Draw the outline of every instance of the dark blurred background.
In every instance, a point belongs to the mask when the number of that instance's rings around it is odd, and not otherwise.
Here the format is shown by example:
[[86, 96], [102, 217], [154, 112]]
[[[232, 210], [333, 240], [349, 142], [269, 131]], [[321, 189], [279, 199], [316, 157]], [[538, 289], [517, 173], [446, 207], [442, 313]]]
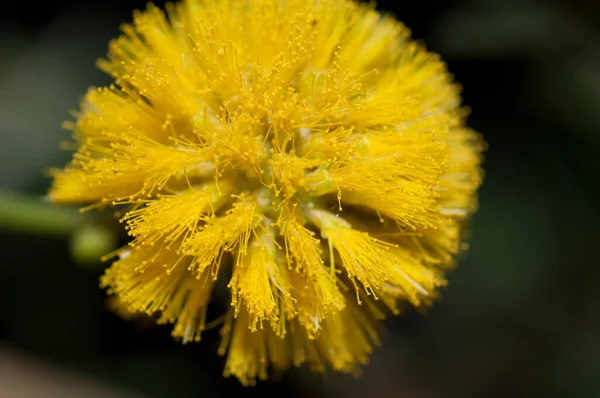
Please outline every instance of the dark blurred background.
[[[95, 60], [106, 53], [108, 39], [118, 36], [120, 23], [130, 21], [132, 10], [144, 7], [145, 1], [66, 1], [14, 2], [0, 13], [0, 313], [0, 397], [126, 397], [207, 397], [233, 394], [244, 395], [417, 397], [600, 397], [600, 277], [597, 188], [600, 141], [600, 1], [584, 0], [545, 1], [516, 0], [379, 1], [379, 9], [392, 12], [447, 61], [451, 71], [463, 85], [465, 102], [473, 109], [469, 124], [483, 133], [489, 144], [479, 212], [473, 220], [471, 249], [452, 274], [439, 302], [424, 316], [413, 312], [391, 322], [361, 379], [331, 374], [324, 378], [299, 369], [288, 373], [278, 382], [261, 383], [256, 388], [244, 389], [233, 379], [222, 379], [223, 358], [216, 356], [217, 332], [206, 333], [201, 343], [184, 346], [172, 341], [168, 328], [121, 320], [106, 309], [105, 295], [97, 285], [102, 266], [86, 260], [86, 245], [64, 232], [73, 230], [71, 212], [59, 215], [62, 231], [31, 231], [12, 216], [30, 206], [34, 224], [46, 215], [34, 202], [45, 194], [50, 180], [43, 174], [46, 167], [63, 165], [71, 155], [57, 146], [70, 135], [59, 126], [76, 108], [88, 85], [102, 85], [110, 81], [94, 67]], [[100, 228], [86, 235], [109, 246]], [[9, 192], [25, 196], [18, 207]]]

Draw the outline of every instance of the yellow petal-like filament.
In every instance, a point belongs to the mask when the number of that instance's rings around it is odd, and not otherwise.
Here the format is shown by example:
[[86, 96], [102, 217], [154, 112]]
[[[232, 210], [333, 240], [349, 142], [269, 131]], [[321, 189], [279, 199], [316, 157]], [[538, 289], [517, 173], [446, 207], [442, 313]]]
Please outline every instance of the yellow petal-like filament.
[[186, 239], [197, 230], [204, 217], [213, 213], [229, 200], [229, 195], [232, 190], [232, 183], [225, 181], [220, 181], [218, 185], [214, 183], [209, 183], [202, 186], [183, 191], [176, 195], [162, 195], [158, 200], [152, 201], [144, 207], [127, 212], [121, 221], [127, 224], [126, 228], [134, 240], [130, 245], [153, 245], [163, 239], [168, 244], [175, 242], [180, 242]]
[[345, 309], [346, 305], [346, 299], [341, 292], [336, 283], [336, 280], [332, 280], [328, 273], [324, 271], [311, 276], [304, 272], [303, 273], [289, 272], [290, 287], [291, 294], [294, 300], [298, 322], [305, 330], [309, 339], [314, 339], [319, 337], [322, 327], [323, 322], [327, 319], [331, 319], [339, 312]]
[[[445, 162], [446, 153], [444, 145], [436, 140], [434, 136], [417, 130], [405, 135], [401, 132], [349, 137], [346, 142], [359, 143], [362, 153], [347, 160], [334, 162], [330, 168], [322, 168], [306, 178], [305, 187], [312, 195], [320, 195], [337, 192], [339, 200], [370, 207], [413, 229], [417, 226], [435, 227], [440, 221], [437, 198], [439, 194], [435, 188]], [[344, 141], [332, 141], [336, 143], [344, 144]], [[331, 141], [325, 141], [332, 147]], [[333, 135], [329, 140], [337, 138]]]
[[[367, 294], [377, 296], [376, 291], [389, 278], [392, 271], [396, 266], [397, 259], [388, 251], [395, 245], [376, 239], [364, 232], [359, 231], [351, 227], [350, 223], [342, 218], [323, 210], [309, 209], [307, 216], [321, 231], [323, 238], [328, 240], [331, 250], [335, 249], [339, 256], [343, 267], [352, 281], [359, 279]], [[360, 303], [359, 293], [357, 289], [357, 297]]]
[[[481, 183], [482, 177], [482, 173], [476, 168], [482, 161], [480, 152], [485, 148], [484, 144], [479, 135], [475, 132], [471, 130], [462, 128], [453, 128], [447, 138], [451, 148], [451, 154], [448, 163], [448, 167], [440, 178], [440, 194], [441, 212], [445, 215], [458, 217], [458, 219], [463, 219], [467, 216], [475, 211], [477, 207], [477, 202], [475, 192]], [[479, 151], [473, 151], [473, 148], [479, 148]]]
[[339, 313], [334, 317], [325, 321], [320, 337], [314, 342], [323, 361], [337, 371], [360, 375], [360, 365], [368, 364], [368, 356], [375, 346], [379, 344], [379, 337], [375, 326], [369, 314], [352, 303], [347, 310]]
[[223, 217], [216, 217], [209, 219], [203, 228], [183, 242], [182, 248], [184, 253], [195, 257], [195, 261], [190, 265], [190, 271], [198, 276], [202, 274], [206, 268], [210, 267], [213, 278], [217, 277], [218, 269], [223, 253], [230, 252], [235, 249], [241, 254], [246, 252], [252, 229], [260, 218], [258, 211], [258, 205], [254, 199], [247, 197], [241, 197]]
[[399, 247], [391, 250], [392, 254], [397, 258], [397, 266], [391, 270], [390, 278], [383, 284], [381, 297], [383, 300], [385, 295], [392, 300], [388, 302], [384, 300], [385, 304], [396, 314], [399, 310], [397, 303], [407, 301], [417, 307], [428, 304], [435, 298], [437, 288], [447, 285], [439, 270], [429, 265], [423, 264], [423, 260], [418, 255], [403, 248]]
[[230, 314], [221, 331], [224, 338], [218, 352], [227, 356], [224, 375], [237, 377], [243, 385], [254, 385], [257, 379], [262, 380], [266, 379], [269, 371], [277, 374], [292, 366], [306, 365], [314, 372], [325, 372], [328, 367], [336, 371], [360, 375], [360, 366], [368, 363], [368, 355], [379, 342], [379, 337], [371, 316], [353, 305], [324, 322], [319, 339], [311, 339], [303, 328], [294, 320], [289, 321], [290, 339], [284, 339], [277, 336], [269, 327], [253, 332], [247, 327], [248, 314], [241, 311], [237, 318]]
[[114, 87], [107, 88], [90, 88], [85, 97], [76, 123], [70, 123], [65, 126], [73, 130], [75, 138], [83, 142], [90, 138], [100, 138], [109, 134], [115, 139], [125, 138], [133, 134], [146, 136], [160, 143], [167, 143], [172, 131], [162, 128], [163, 121], [156, 114], [149, 103], [142, 101], [133, 102], [128, 95]]
[[[146, 137], [132, 136], [112, 142], [108, 133], [106, 138], [89, 138], [74, 156], [73, 165], [67, 168], [55, 181], [49, 196], [56, 201], [101, 200], [124, 200], [142, 196], [149, 196], [163, 188], [172, 177], [185, 170], [200, 168], [208, 172], [214, 169], [209, 153], [196, 145], [171, 147], [163, 145]], [[77, 186], [77, 192], [84, 192], [82, 197], [73, 194], [73, 185]]]
[[294, 263], [297, 271], [303, 270], [310, 275], [315, 275], [322, 272], [324, 264], [322, 257], [319, 240], [314, 237], [315, 233], [309, 230], [300, 223], [297, 218], [293, 217], [283, 220], [281, 223], [280, 229], [285, 241], [286, 255], [288, 263], [291, 267]]
[[313, 132], [307, 131], [308, 138], [301, 148], [301, 153], [305, 154], [308, 158], [326, 160], [333, 162], [339, 159], [348, 159], [357, 156], [366, 143], [363, 136], [356, 134], [353, 128], [347, 129], [342, 127], [333, 130], [319, 131]]
[[213, 280], [206, 271], [200, 279], [186, 273], [186, 274], [182, 278], [169, 303], [163, 310], [157, 322], [173, 324], [172, 336], [180, 340], [184, 343], [200, 341], [202, 332], [205, 330], [206, 324], [207, 309], [213, 284]]
[[[270, 329], [266, 329], [253, 332], [247, 327], [250, 321], [248, 313], [244, 310], [239, 313], [235, 320], [231, 312], [221, 332], [224, 337], [223, 341], [219, 349], [219, 353], [224, 356], [227, 351], [227, 359], [225, 364], [224, 375], [226, 377], [233, 375], [245, 386], [255, 385], [257, 378], [261, 380], [266, 380], [268, 376], [269, 354], [268, 340], [281, 340], [275, 336], [269, 336]], [[277, 348], [273, 349], [276, 353]]]
[[183, 342], [199, 341], [201, 333], [204, 329], [206, 316], [206, 312], [212, 288], [212, 279], [205, 273], [202, 278], [195, 278], [187, 270], [187, 266], [193, 261], [192, 257], [179, 255], [174, 251], [157, 245], [150, 247], [139, 247], [132, 249], [126, 248], [121, 250], [120, 257], [105, 273], [101, 280], [101, 284], [117, 297], [122, 307], [133, 313], [137, 312], [149, 315], [159, 313], [158, 323], [174, 323], [173, 336], [177, 338], [181, 338]]
[[314, 237], [314, 233], [303, 226], [294, 218], [282, 221], [281, 229], [285, 242], [287, 261], [290, 267], [295, 263], [295, 271], [289, 272], [290, 283], [293, 288], [292, 295], [296, 300], [300, 323], [305, 327], [311, 337], [316, 336], [324, 319], [333, 314], [345, 309], [345, 300], [337, 284], [336, 276], [328, 271], [321, 256], [322, 255], [319, 245], [319, 241]]
[[271, 237], [263, 233], [250, 243], [247, 254], [240, 257], [241, 261], [235, 264], [232, 278], [229, 284], [232, 294], [232, 304], [238, 314], [240, 306], [245, 306], [249, 316], [249, 326], [252, 331], [256, 331], [258, 326], [262, 329], [262, 321], [276, 322], [278, 315], [277, 298], [278, 294], [290, 295], [284, 289], [279, 270], [279, 265], [276, 261], [276, 246]]

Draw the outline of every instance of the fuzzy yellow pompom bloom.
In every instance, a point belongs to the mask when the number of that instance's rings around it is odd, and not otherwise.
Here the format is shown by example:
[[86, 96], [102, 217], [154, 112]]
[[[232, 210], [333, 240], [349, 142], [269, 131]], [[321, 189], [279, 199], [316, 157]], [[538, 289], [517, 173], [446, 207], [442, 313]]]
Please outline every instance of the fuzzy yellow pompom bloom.
[[173, 324], [173, 336], [185, 343], [199, 340], [207, 325], [207, 309], [213, 289], [228, 286], [232, 304], [225, 318], [220, 353], [227, 356], [224, 375], [234, 375], [246, 386], [293, 366], [306, 364], [315, 371], [333, 370], [356, 373], [378, 341], [376, 324], [387, 312], [398, 313], [405, 304], [430, 305], [462, 245], [461, 234], [465, 222], [475, 209], [483, 143], [478, 134], [465, 127], [466, 112], [461, 106], [460, 91], [441, 60], [410, 39], [407, 27], [369, 6], [346, 0], [188, 0], [161, 11], [153, 6], [134, 14], [133, 24], [123, 26], [123, 35], [111, 43], [108, 55], [98, 66], [116, 80], [109, 88], [90, 88], [75, 122], [69, 124], [79, 149], [64, 170], [56, 170], [50, 196], [54, 202], [86, 204], [86, 209], [116, 206], [127, 209], [121, 219], [133, 241], [113, 255], [117, 258], [100, 282], [126, 312], [154, 315], [159, 323]]

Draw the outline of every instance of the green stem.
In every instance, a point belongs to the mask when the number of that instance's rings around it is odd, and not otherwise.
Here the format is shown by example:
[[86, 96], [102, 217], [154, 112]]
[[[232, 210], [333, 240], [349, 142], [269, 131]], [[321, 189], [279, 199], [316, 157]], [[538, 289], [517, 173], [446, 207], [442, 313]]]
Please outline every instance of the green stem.
[[44, 203], [42, 199], [38, 199], [14, 193], [0, 192], [0, 229], [10, 230], [27, 233], [67, 237], [85, 220], [77, 210], [70, 208], [59, 208], [48, 203]]

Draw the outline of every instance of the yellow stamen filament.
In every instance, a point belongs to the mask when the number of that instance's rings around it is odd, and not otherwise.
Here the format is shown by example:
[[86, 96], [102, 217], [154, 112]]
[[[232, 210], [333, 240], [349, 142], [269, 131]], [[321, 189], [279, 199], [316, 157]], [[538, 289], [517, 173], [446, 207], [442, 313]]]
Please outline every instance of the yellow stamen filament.
[[[328, 240], [339, 255], [342, 265], [353, 282], [357, 278], [362, 284], [367, 294], [377, 297], [376, 292], [389, 277], [393, 269], [397, 266], [395, 257], [389, 254], [389, 250], [393, 245], [372, 237], [365, 233], [352, 228], [347, 221], [331, 213], [321, 210], [312, 209], [308, 211], [307, 217], [321, 230], [322, 237]], [[355, 284], [359, 301], [358, 288]]]
[[[122, 307], [126, 308], [131, 312], [141, 312], [150, 315], [160, 312], [159, 323], [174, 323], [173, 336], [179, 338], [184, 342], [199, 341], [201, 332], [205, 329], [206, 311], [212, 288], [212, 279], [205, 273], [203, 278], [197, 279], [187, 272], [186, 266], [194, 259], [186, 256], [181, 256], [173, 251], [157, 246], [151, 247], [140, 247], [121, 252], [121, 258], [112, 265], [101, 279], [101, 284], [108, 288], [109, 293], [116, 295], [121, 303]], [[172, 271], [167, 274], [167, 268]]]
[[229, 200], [229, 195], [233, 188], [231, 183], [226, 181], [220, 181], [219, 185], [212, 183], [183, 191], [176, 195], [162, 195], [159, 200], [150, 202], [147, 206], [127, 212], [121, 221], [126, 223], [129, 235], [135, 238], [131, 245], [153, 245], [162, 239], [169, 245], [177, 241], [181, 242], [191, 236], [198, 228], [201, 221], [206, 217], [211, 215]]
[[277, 294], [289, 295], [287, 291], [282, 291], [283, 285], [279, 272], [279, 266], [276, 261], [276, 247], [270, 236], [264, 234], [249, 245], [248, 253], [241, 257], [241, 261], [235, 264], [232, 280], [228, 283], [232, 293], [232, 303], [238, 313], [241, 306], [245, 306], [249, 316], [249, 326], [252, 331], [256, 331], [258, 326], [262, 329], [262, 321], [276, 322], [278, 317]]
[[314, 233], [303, 226], [295, 219], [289, 219], [282, 222], [281, 230], [285, 240], [287, 263], [291, 266], [295, 263], [295, 271], [290, 273], [291, 284], [294, 288], [293, 295], [296, 299], [300, 322], [307, 330], [312, 338], [316, 336], [324, 319], [333, 314], [345, 308], [345, 300], [337, 284], [337, 280], [330, 275], [323, 261], [321, 251], [319, 247], [319, 241], [313, 237]]
[[252, 229], [261, 217], [257, 212], [258, 205], [254, 199], [247, 197], [243, 197], [232, 206], [225, 216], [210, 218], [201, 230], [183, 242], [183, 253], [194, 256], [195, 260], [188, 269], [199, 277], [207, 267], [210, 267], [213, 278], [217, 278], [218, 268], [224, 252], [231, 252], [234, 248], [241, 254], [246, 252]]

